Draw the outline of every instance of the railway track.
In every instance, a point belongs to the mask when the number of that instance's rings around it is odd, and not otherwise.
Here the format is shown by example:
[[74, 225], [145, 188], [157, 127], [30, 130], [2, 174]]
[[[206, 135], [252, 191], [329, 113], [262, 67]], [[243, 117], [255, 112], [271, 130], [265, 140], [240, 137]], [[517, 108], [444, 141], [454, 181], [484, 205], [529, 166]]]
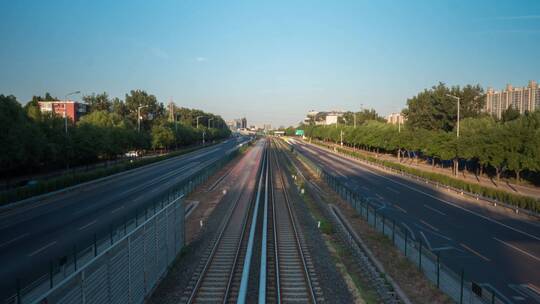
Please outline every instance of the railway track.
[[261, 280], [260, 284], [267, 283], [266, 288], [261, 287], [258, 292], [264, 292], [264, 295], [259, 294], [259, 303], [265, 301], [269, 303], [317, 303], [322, 297], [315, 273], [314, 267], [301, 232], [299, 229], [287, 190], [287, 185], [278, 155], [274, 149], [270, 148], [269, 159], [270, 166], [268, 216], [266, 244], [266, 266], [261, 262], [261, 268], [266, 267], [266, 282]]
[[262, 164], [257, 175], [257, 183], [251, 194], [245, 185], [237, 196], [233, 205], [227, 214], [208, 250], [202, 256], [200, 264], [196, 269], [181, 301], [183, 303], [232, 303], [236, 301], [240, 287], [247, 244], [248, 240], [247, 235], [251, 227], [252, 211], [255, 200], [258, 200], [263, 190], [263, 183], [265, 168], [267, 160], [263, 152]]
[[[254, 302], [263, 303], [321, 303], [323, 299], [309, 252], [297, 223], [287, 190], [289, 186], [280, 165], [280, 161], [271, 141], [263, 148], [261, 165], [256, 175], [254, 186], [243, 185], [239, 195], [229, 198], [234, 202], [225, 217], [209, 247], [202, 255], [201, 260], [184, 292], [181, 303], [237, 303], [241, 304]], [[260, 253], [260, 263], [256, 263], [254, 254]], [[260, 246], [260, 252], [254, 250], [255, 246]], [[262, 223], [257, 224], [257, 219], [262, 219]], [[254, 264], [260, 268], [249, 267]], [[253, 290], [258, 285], [259, 291]], [[258, 273], [259, 277], [250, 274]]]

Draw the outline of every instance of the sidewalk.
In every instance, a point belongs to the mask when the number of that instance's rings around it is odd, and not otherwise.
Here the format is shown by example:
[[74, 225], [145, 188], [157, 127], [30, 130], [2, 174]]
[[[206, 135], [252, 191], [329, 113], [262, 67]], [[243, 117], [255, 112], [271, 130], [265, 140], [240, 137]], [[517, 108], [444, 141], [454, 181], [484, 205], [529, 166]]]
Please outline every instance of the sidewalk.
[[[540, 199], [540, 187], [536, 187], [520, 185], [517, 185], [504, 180], [497, 181], [491, 178], [476, 176], [473, 174], [467, 174], [463, 171], [460, 171], [458, 176], [454, 176], [450, 170], [438, 167], [434, 167], [420, 160], [417, 165], [415, 161], [405, 157], [400, 164], [408, 167], [417, 169], [428, 172], [432, 172], [449, 176], [457, 179], [487, 187], [512, 193], [527, 196], [538, 199]], [[379, 159], [399, 163], [396, 156], [386, 154], [380, 154], [376, 155], [375, 153], [340, 145], [334, 143], [324, 142], [324, 144], [328, 144], [337, 147]]]

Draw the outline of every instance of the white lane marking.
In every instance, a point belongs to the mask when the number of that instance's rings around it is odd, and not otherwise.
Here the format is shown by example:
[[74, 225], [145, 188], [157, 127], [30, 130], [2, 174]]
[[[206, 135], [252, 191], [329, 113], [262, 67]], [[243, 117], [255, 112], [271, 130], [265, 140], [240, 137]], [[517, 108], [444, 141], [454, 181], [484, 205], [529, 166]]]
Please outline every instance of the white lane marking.
[[424, 207], [431, 210], [432, 211], [444, 216], [448, 215], [447, 214], [441, 211], [439, 211], [439, 210], [424, 204]]
[[77, 229], [79, 230], [83, 230], [96, 223], [97, 221], [98, 220], [94, 220], [85, 225], [80, 227], [80, 228]]
[[422, 236], [425, 241], [425, 243], [428, 247], [431, 252], [432, 250], [432, 249], [431, 245], [428, 240], [424, 233], [421, 231], [419, 232], [421, 236]]
[[507, 225], [496, 220], [490, 218], [486, 216], [480, 214], [474, 211], [469, 210], [456, 204], [439, 198], [423, 191], [391, 179], [373, 172], [372, 173], [390, 181], [412, 190], [419, 193], [423, 194], [437, 200], [452, 206], [462, 210], [466, 212], [477, 216], [486, 220], [504, 227], [534, 239], [540, 241], [540, 237], [535, 236], [528, 233]]
[[29, 235], [29, 233], [26, 233], [22, 234], [12, 239], [1, 244], [0, 243], [0, 248], [1, 248], [16, 241], [21, 239], [28, 235]]
[[491, 260], [473, 249], [462, 243], [460, 243], [461, 246], [466, 249], [470, 252], [483, 259], [488, 262], [492, 261]]
[[397, 190], [390, 187], [385, 187], [386, 189], [397, 194], [401, 193]]
[[438, 229], [432, 225], [423, 220], [420, 220], [421, 223], [428, 227], [437, 232], [440, 230]]
[[530, 257], [536, 260], [536, 261], [540, 261], [540, 258], [537, 257], [530, 253], [515, 246], [507, 242], [501, 240], [495, 237], [493, 237], [493, 239], [516, 250], [521, 253]]
[[[489, 290], [491, 290], [496, 293], [498, 297], [502, 299], [507, 303], [511, 303], [511, 301], [505, 296], [500, 292], [495, 287], [488, 283], [480, 283], [482, 284], [477, 284], [483, 287], [489, 287]], [[509, 287], [515, 290], [512, 286], [514, 285], [512, 284], [508, 284]]]
[[29, 254], [28, 253], [28, 257], [29, 255], [30, 257], [35, 255], [56, 244], [57, 242], [58, 241], [53, 241], [49, 243], [40, 248]]
[[393, 205], [393, 206], [398, 209], [405, 213], [407, 213], [407, 211], [398, 205], [396, 204]]
[[380, 199], [380, 200], [384, 200], [384, 199], [380, 194], [376, 193], [376, 195], [375, 193], [376, 197]]
[[112, 214], [124, 208], [126, 206], [123, 205], [111, 211], [111, 215]]
[[[452, 239], [444, 235], [443, 235], [440, 233], [434, 231], [428, 230], [425, 231], [427, 232], [440, 237], [448, 241], [452, 241]], [[414, 225], [420, 229], [425, 229], [425, 228], [417, 224]]]
[[459, 251], [463, 251], [452, 246], [443, 246], [445, 247], [432, 248], [431, 251], [439, 251], [450, 250], [455, 249]]
[[[369, 172], [396, 184], [403, 186], [414, 191], [425, 195], [442, 202], [462, 210], [466, 212], [477, 216], [486, 220], [504, 227], [534, 239], [540, 241], [540, 237], [536, 236], [507, 225], [496, 220], [490, 218], [486, 216], [480, 214], [474, 211], [469, 210], [463, 207], [456, 204], [439, 198], [423, 191], [394, 180], [390, 178], [381, 175], [369, 169], [366, 169], [364, 164], [356, 162], [357, 167], [362, 170]], [[344, 159], [343, 157], [339, 158], [343, 161]], [[332, 156], [332, 153], [328, 154]]]
[[410, 235], [413, 239], [414, 240], [416, 240], [414, 233], [410, 227], [406, 224], [403, 222], [402, 221], [402, 225], [408, 230]]

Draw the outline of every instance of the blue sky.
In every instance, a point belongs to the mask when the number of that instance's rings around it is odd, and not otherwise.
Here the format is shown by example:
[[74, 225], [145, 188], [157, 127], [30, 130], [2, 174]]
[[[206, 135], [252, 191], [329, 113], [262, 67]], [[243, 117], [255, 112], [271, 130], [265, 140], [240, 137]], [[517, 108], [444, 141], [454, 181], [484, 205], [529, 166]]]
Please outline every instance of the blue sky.
[[407, 98], [441, 81], [451, 85], [474, 83], [501, 88], [508, 82], [521, 87], [531, 79], [540, 80], [540, 1], [359, 1], [53, 1], [0, 1], [0, 38], [0, 94], [14, 94], [23, 104], [33, 96], [48, 91], [59, 97], [78, 89], [85, 94], [104, 91], [121, 98], [131, 89], [143, 89], [157, 96], [160, 101], [167, 102], [170, 97], [179, 105], [198, 108], [219, 114], [228, 119], [245, 116], [250, 123], [271, 123], [275, 126], [299, 122], [308, 110], [375, 108], [382, 115], [404, 108]]

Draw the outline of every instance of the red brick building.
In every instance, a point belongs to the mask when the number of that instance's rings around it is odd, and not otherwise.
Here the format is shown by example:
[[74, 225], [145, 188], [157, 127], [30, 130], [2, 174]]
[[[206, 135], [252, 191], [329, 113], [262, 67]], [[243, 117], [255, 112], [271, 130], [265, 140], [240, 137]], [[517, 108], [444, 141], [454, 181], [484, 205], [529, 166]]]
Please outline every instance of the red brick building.
[[81, 116], [87, 113], [87, 105], [85, 104], [73, 101], [68, 100], [66, 101], [40, 101], [38, 102], [40, 110], [43, 113], [48, 112], [52, 112], [62, 117], [65, 115], [74, 122], [77, 122]]

